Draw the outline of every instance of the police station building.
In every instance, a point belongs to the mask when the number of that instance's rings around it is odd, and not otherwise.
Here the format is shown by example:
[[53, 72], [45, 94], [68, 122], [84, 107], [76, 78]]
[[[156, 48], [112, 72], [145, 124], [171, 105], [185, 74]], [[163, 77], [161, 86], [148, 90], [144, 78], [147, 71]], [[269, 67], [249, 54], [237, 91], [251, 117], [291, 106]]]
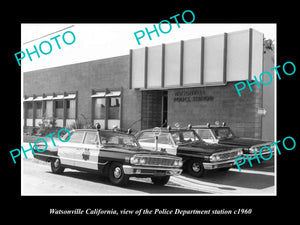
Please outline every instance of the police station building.
[[253, 29], [241, 31], [164, 44], [155, 46], [129, 50], [129, 55], [120, 56], [64, 66], [32, 71], [24, 73], [24, 89], [23, 109], [24, 129], [35, 127], [46, 117], [55, 117], [55, 127], [65, 127], [79, 120], [94, 124], [99, 121], [103, 128], [110, 129], [114, 126], [124, 129], [131, 128], [135, 130], [178, 124], [183, 127], [189, 124], [195, 125], [211, 123], [217, 121], [226, 122], [238, 136], [251, 137], [273, 140], [274, 136], [274, 81], [268, 85], [252, 85], [252, 93], [247, 86], [238, 96], [235, 84], [242, 81], [254, 82], [254, 75], [258, 76], [264, 71], [270, 71], [274, 78], [274, 71], [269, 70], [274, 67], [273, 51], [265, 47], [263, 34]]

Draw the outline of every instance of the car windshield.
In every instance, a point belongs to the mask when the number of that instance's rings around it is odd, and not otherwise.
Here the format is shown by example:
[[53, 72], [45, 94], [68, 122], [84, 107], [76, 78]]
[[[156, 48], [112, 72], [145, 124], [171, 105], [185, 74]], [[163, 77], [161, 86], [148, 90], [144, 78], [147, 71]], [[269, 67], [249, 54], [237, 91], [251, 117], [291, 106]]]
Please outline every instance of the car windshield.
[[228, 127], [220, 127], [218, 128], [214, 128], [213, 131], [217, 139], [221, 140], [222, 138], [222, 140], [225, 139], [229, 139], [234, 137], [234, 135], [230, 128]]
[[171, 134], [173, 139], [176, 144], [182, 144], [191, 143], [197, 141], [201, 141], [201, 140], [197, 134], [192, 130], [188, 130], [186, 131], [172, 131], [172, 133]]
[[123, 147], [127, 147], [131, 148], [134, 147], [139, 147], [139, 146], [134, 136], [121, 133], [110, 132], [102, 131], [101, 133], [100, 131], [101, 141], [104, 146], [110, 146], [110, 145], [114, 146]]

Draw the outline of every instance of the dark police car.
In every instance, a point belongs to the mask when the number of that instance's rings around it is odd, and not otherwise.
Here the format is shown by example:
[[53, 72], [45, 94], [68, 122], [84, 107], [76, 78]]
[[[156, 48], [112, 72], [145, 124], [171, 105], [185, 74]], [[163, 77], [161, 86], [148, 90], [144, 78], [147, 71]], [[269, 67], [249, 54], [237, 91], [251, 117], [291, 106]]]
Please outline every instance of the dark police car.
[[[98, 129], [79, 129], [71, 132], [71, 137], [69, 141], [58, 145], [53, 149], [48, 149], [41, 153], [37, 151], [34, 157], [38, 159], [51, 162], [51, 171], [58, 174], [63, 172], [65, 168], [69, 168], [86, 171], [95, 172], [108, 176], [112, 184], [122, 186], [126, 184], [131, 176], [140, 177], [150, 177], [153, 183], [159, 185], [164, 185], [169, 181], [170, 175], [179, 175], [182, 170], [182, 159], [178, 157], [169, 154], [141, 149], [134, 136], [126, 133], [108, 130], [101, 130], [99, 126]], [[46, 146], [40, 143], [36, 148], [43, 150]]]
[[201, 139], [194, 130], [177, 128], [173, 129], [169, 128], [161, 128], [161, 131], [156, 134], [152, 129], [144, 130], [141, 131], [136, 134], [138, 141], [142, 148], [154, 151], [163, 151], [183, 158], [184, 167], [192, 176], [199, 177], [203, 176], [206, 170], [218, 169], [227, 170], [235, 164], [235, 159], [241, 156], [243, 153], [241, 148], [219, 144], [209, 144], [201, 140]]
[[[193, 128], [202, 139], [203, 140], [208, 143], [223, 144], [230, 145], [236, 147], [240, 147], [243, 149], [243, 153], [248, 155], [249, 159], [255, 157], [255, 152], [258, 156], [262, 156], [267, 159], [274, 152], [274, 145], [270, 146], [270, 144], [273, 142], [260, 140], [258, 139], [241, 137], [237, 137], [230, 128], [223, 122], [221, 125], [220, 122], [216, 122], [214, 126], [208, 123], [205, 125], [193, 125]], [[272, 148], [272, 153], [268, 149], [264, 149], [259, 153], [261, 147], [266, 146]]]

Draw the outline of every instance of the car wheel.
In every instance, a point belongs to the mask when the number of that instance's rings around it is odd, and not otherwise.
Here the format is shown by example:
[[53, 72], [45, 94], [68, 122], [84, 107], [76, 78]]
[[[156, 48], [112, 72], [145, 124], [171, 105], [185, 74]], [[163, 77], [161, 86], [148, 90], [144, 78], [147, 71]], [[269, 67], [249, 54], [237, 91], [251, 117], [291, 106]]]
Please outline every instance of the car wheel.
[[64, 173], [63, 172], [65, 168], [61, 165], [61, 162], [59, 158], [54, 158], [56, 159], [51, 160], [51, 169], [53, 173], [58, 174]]
[[164, 176], [160, 177], [151, 177], [152, 182], [156, 185], [160, 185], [162, 186], [168, 183], [168, 182], [170, 178], [170, 176]]
[[108, 176], [111, 183], [118, 186], [124, 186], [128, 183], [129, 179], [129, 176], [125, 174], [121, 163], [114, 162], [116, 163], [112, 163], [109, 169]]
[[189, 174], [195, 177], [202, 177], [204, 175], [205, 171], [202, 161], [199, 159], [192, 159], [187, 162], [187, 170]]

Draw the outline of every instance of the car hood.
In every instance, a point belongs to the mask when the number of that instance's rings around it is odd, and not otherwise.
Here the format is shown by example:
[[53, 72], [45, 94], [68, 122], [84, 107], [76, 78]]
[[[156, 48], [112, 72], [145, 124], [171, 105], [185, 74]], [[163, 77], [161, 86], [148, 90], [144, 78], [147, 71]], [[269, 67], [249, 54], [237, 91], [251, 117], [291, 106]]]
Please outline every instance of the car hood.
[[[47, 143], [47, 149], [44, 151], [48, 150], [49, 151], [57, 151], [58, 149], [58, 144], [61, 143], [59, 139], [55, 137], [53, 137], [53, 141], [50, 137], [43, 137], [40, 139], [44, 139]], [[41, 141], [37, 142], [36, 146], [43, 148], [45, 148], [45, 144], [46, 145], [44, 141]], [[34, 143], [32, 143], [32, 146], [35, 147]], [[53, 142], [54, 140], [55, 145], [55, 147], [53, 143]]]
[[250, 148], [252, 146], [257, 145], [261, 145], [270, 143], [271, 142], [257, 139], [250, 138], [234, 137], [234, 138], [219, 140], [220, 145], [221, 144], [232, 145], [239, 147], [245, 147]]
[[236, 149], [238, 147], [228, 146], [230, 145], [217, 144], [213, 144], [202, 142], [193, 142], [195, 143], [185, 144], [179, 145], [177, 151], [179, 153], [186, 153], [195, 154], [199, 153], [207, 155], [210, 155], [214, 153], [223, 152]]

